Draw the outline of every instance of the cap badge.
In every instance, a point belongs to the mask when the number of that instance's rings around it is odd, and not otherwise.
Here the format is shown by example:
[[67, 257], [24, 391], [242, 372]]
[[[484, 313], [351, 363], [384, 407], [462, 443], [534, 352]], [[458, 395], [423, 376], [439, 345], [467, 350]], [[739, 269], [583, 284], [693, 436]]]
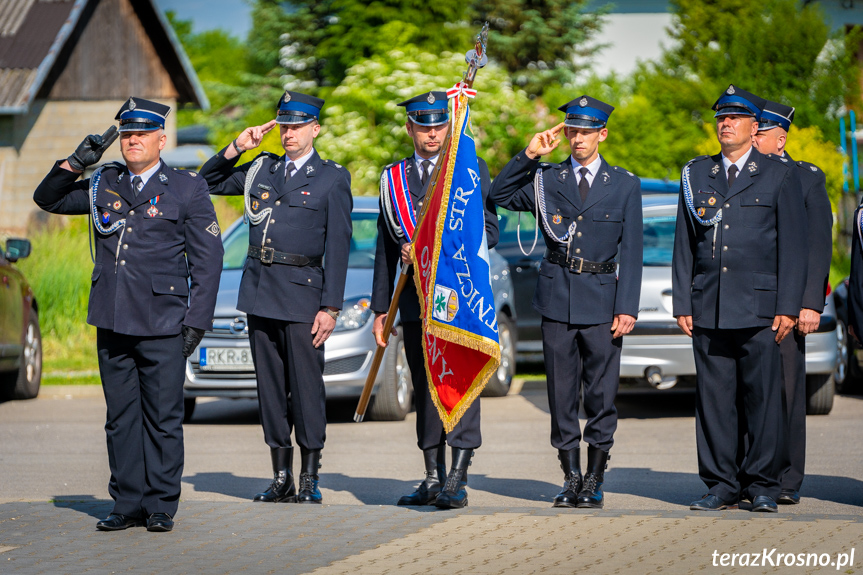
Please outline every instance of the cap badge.
[[713, 168], [712, 168], [710, 173], [715, 176], [719, 171], [719, 169], [720, 169], [718, 164], [714, 164]]
[[557, 225], [558, 223], [559, 225], [562, 221], [562, 217], [559, 214], [555, 214], [552, 218], [552, 222]]
[[714, 206], [716, 203], [716, 199], [715, 197], [711, 197], [708, 199], [708, 203], [710, 206]]
[[582, 97], [579, 102], [579, 106], [584, 107], [588, 106], [588, 102], [586, 98], [584, 97]]
[[736, 92], [732, 84], [727, 90], [726, 93], [730, 95], [732, 95]]
[[130, 111], [134, 111], [135, 110], [137, 106], [135, 102], [132, 98], [130, 98], [129, 105], [129, 109]]
[[749, 163], [747, 167], [751, 174], [757, 170], [757, 164], [753, 161]]
[[122, 205], [120, 201], [116, 201], [113, 205], [113, 207], [115, 210], [119, 210], [120, 209]]
[[291, 101], [291, 96], [289, 92], [287, 90], [284, 95], [284, 102], [287, 102]]
[[434, 94], [430, 92], [428, 95], [427, 100], [428, 103], [433, 105], [436, 100]]

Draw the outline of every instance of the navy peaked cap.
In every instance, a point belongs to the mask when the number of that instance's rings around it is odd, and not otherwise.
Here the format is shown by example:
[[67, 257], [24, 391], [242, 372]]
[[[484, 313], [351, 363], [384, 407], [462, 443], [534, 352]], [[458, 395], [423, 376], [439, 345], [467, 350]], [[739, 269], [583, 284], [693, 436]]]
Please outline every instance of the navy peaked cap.
[[565, 126], [587, 128], [601, 128], [605, 127], [614, 107], [590, 96], [583, 95], [557, 108], [566, 113]]
[[171, 109], [169, 106], [145, 99], [130, 97], [123, 105], [115, 117], [120, 123], [119, 132], [138, 131], [148, 131], [160, 129], [164, 129], [166, 118]]
[[787, 131], [789, 130], [794, 117], [795, 108], [776, 102], [764, 100], [764, 105], [761, 111], [761, 118], [760, 116], [758, 131], [763, 131], [772, 129], [776, 127], [780, 127]]
[[429, 91], [397, 104], [406, 108], [408, 119], [413, 123], [424, 126], [434, 126], [441, 125], [449, 121], [448, 109], [448, 100], [446, 91]]
[[302, 124], [310, 122], [314, 120], [319, 120], [321, 110], [324, 104], [324, 100], [313, 96], [291, 91], [285, 91], [278, 102], [276, 123], [281, 124]]
[[716, 112], [714, 117], [726, 115], [743, 115], [755, 117], [757, 121], [760, 117], [760, 112], [765, 100], [741, 88], [737, 87], [732, 84], [725, 91], [719, 99], [713, 104], [712, 109]]

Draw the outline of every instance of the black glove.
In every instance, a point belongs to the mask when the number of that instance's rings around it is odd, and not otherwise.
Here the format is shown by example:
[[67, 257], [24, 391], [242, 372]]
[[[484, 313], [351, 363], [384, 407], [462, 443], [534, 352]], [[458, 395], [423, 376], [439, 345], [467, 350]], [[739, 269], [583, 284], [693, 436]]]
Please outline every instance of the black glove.
[[188, 358], [193, 353], [195, 349], [201, 341], [205, 333], [205, 330], [184, 325], [182, 327], [182, 336], [184, 341], [183, 346], [183, 354], [184, 358]]
[[85, 168], [98, 162], [104, 152], [118, 137], [118, 131], [116, 127], [112, 125], [101, 135], [88, 135], [79, 145], [74, 153], [67, 158], [67, 161], [74, 170], [83, 172]]

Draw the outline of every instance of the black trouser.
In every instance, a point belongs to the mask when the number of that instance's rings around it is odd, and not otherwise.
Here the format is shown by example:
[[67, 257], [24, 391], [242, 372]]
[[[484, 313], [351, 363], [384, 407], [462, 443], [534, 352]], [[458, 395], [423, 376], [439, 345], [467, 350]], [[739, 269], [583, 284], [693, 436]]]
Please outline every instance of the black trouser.
[[806, 438], [806, 384], [805, 361], [805, 337], [794, 330], [780, 344], [785, 414], [785, 446], [780, 474], [780, 484], [782, 489], [800, 491], [804, 477]]
[[620, 359], [622, 338], [612, 338], [611, 323], [595, 325], [576, 325], [555, 321], [543, 316], [542, 324], [543, 352], [547, 377], [547, 388], [551, 421], [551, 443], [554, 448], [566, 450], [577, 448], [582, 437], [578, 416], [582, 382], [584, 386], [584, 408], [587, 418], [584, 430], [584, 442], [604, 451], [609, 451], [613, 444], [613, 436], [617, 426], [617, 412], [614, 402], [619, 387]]
[[100, 373], [106, 402], [107, 414], [105, 427], [110, 471], [109, 492], [115, 503], [113, 512], [134, 517], [144, 517], [157, 512], [175, 516], [178, 507], [184, 459], [183, 428], [183, 391], [185, 360], [182, 354], [183, 336], [151, 337], [130, 336], [99, 328], [96, 333]]
[[323, 449], [326, 435], [326, 413], [325, 392], [323, 380], [324, 359], [324, 344], [317, 348], [313, 346], [312, 324], [271, 319], [249, 314], [248, 319], [250, 342], [256, 373], [260, 419], [263, 427], [265, 442], [272, 448], [292, 446], [291, 439], [292, 428], [296, 427], [296, 441], [301, 447], [311, 450]]
[[424, 361], [422, 345], [423, 332], [421, 321], [408, 321], [401, 325], [408, 364], [411, 373], [417, 417], [416, 427], [418, 447], [422, 450], [433, 448], [445, 442], [452, 447], [463, 449], [475, 449], [481, 446], [480, 415], [480, 398], [475, 400], [450, 433], [445, 434], [442, 422], [432, 399]]
[[[770, 327], [720, 330], [695, 327], [693, 331], [693, 346], [696, 369], [696, 435], [698, 454], [699, 474], [711, 493], [728, 502], [736, 501], [742, 495], [751, 498], [762, 494], [778, 499], [780, 463], [784, 436], [779, 346], [775, 342], [775, 334]], [[745, 457], [737, 457], [742, 416], [749, 444]], [[738, 404], [743, 406], [744, 413], [738, 414]], [[741, 481], [746, 485], [741, 494]], [[738, 469], [738, 461], [742, 461], [742, 468]]]

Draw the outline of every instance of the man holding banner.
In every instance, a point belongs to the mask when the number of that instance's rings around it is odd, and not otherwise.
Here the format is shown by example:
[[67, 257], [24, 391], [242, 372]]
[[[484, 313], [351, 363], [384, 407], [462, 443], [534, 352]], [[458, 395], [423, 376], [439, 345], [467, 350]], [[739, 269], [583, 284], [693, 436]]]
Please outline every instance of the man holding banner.
[[[373, 329], [378, 345], [385, 346], [383, 331], [398, 272], [397, 263], [406, 268], [412, 264], [412, 246], [416, 250], [414, 262], [419, 261], [422, 287], [408, 285], [399, 296], [399, 312], [417, 412], [417, 446], [423, 451], [426, 476], [414, 493], [401, 497], [398, 505], [436, 505], [442, 508], [461, 508], [467, 505], [467, 469], [474, 450], [481, 446], [479, 395], [491, 372], [484, 371], [492, 358], [477, 352], [497, 350], [497, 329], [488, 269], [488, 249], [498, 242], [498, 228], [494, 205], [487, 200], [491, 180], [484, 160], [477, 158], [470, 133], [467, 105], [460, 116], [454, 112], [459, 137], [446, 138], [450, 127], [447, 91], [430, 91], [398, 104], [407, 110], [406, 129], [414, 144], [414, 154], [384, 169], [381, 178], [381, 205], [371, 307], [376, 313]], [[452, 470], [447, 477], [445, 452], [447, 442], [452, 449]], [[481, 359], [479, 369], [464, 361], [465, 354]], [[417, 223], [424, 204], [429, 202], [428, 216]], [[466, 99], [461, 89], [451, 90], [451, 97]], [[422, 235], [422, 244], [411, 241]], [[484, 334], [477, 326], [486, 325]], [[455, 339], [465, 345], [453, 345]], [[432, 182], [433, 174], [441, 176]]]
[[[619, 383], [621, 337], [632, 331], [637, 315], [641, 284], [643, 241], [640, 184], [636, 177], [622, 168], [609, 166], [598, 152], [599, 144], [607, 138], [606, 123], [614, 107], [586, 95], [558, 108], [566, 113], [566, 120], [554, 128], [535, 135], [525, 150], [512, 159], [496, 179], [489, 195], [495, 203], [511, 210], [536, 212], [547, 247], [540, 269], [533, 305], [542, 315], [543, 347], [552, 430], [551, 443], [558, 451], [565, 478], [563, 489], [554, 499], [554, 507], [602, 508], [604, 473], [618, 419], [614, 401]], [[582, 479], [579, 444], [581, 437], [578, 416], [582, 381], [584, 385], [584, 407], [587, 418], [583, 438], [588, 445], [587, 472]], [[572, 155], [560, 164], [539, 163], [540, 157], [558, 148], [561, 129], [569, 141]]]

